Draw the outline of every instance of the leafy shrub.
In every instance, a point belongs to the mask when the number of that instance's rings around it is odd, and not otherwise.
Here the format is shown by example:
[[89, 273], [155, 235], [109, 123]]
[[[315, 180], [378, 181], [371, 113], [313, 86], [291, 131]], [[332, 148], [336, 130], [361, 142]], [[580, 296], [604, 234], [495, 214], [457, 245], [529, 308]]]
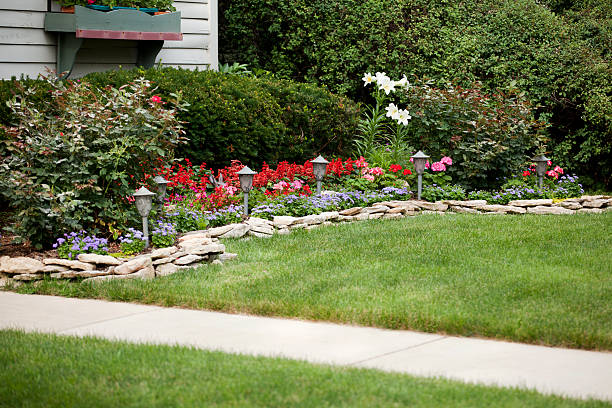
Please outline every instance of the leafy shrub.
[[93, 253], [103, 255], [108, 253], [108, 242], [106, 238], [99, 238], [94, 235], [89, 235], [84, 231], [82, 230], [77, 233], [71, 232], [70, 234], [66, 233], [53, 244], [53, 248], [57, 249], [59, 257], [65, 259], [75, 259], [81, 253]]
[[172, 223], [177, 231], [183, 233], [197, 230], [204, 229], [209, 225], [203, 214], [197, 211], [180, 207], [167, 213], [166, 216]]
[[236, 159], [248, 164], [252, 168], [265, 162], [276, 163], [282, 160], [299, 161], [306, 157], [314, 157], [318, 154], [339, 154], [350, 149], [350, 140], [356, 127], [359, 113], [357, 105], [349, 99], [335, 95], [323, 88], [308, 84], [300, 84], [293, 81], [224, 74], [211, 71], [198, 72], [182, 69], [164, 68], [160, 69], [120, 71], [88, 74], [83, 80], [101, 86], [122, 84], [143, 75], [158, 87], [158, 92], [164, 99], [177, 89], [183, 90], [184, 98], [191, 105], [188, 111], [179, 113], [179, 119], [186, 122], [185, 128], [189, 143], [177, 150], [177, 155], [190, 158], [194, 162], [204, 162], [211, 168], [221, 168]]
[[[353, 80], [364, 72], [384, 71], [397, 78], [405, 71], [419, 77], [434, 78], [438, 87], [452, 80], [465, 87], [477, 80], [482, 81], [486, 90], [513, 86], [522, 90], [538, 109], [537, 113], [548, 117], [551, 123], [552, 151], [562, 164], [609, 184], [612, 180], [612, 118], [610, 114], [612, 102], [612, 85], [610, 69], [611, 10], [609, 1], [514, 0], [470, 0], [462, 2], [418, 0], [340, 0], [331, 2], [326, 0], [221, 0], [219, 4], [220, 16], [220, 57], [223, 62], [250, 61], [254, 70], [261, 68], [274, 72], [278, 76], [317, 83], [361, 101], [367, 101], [367, 92]], [[549, 8], [564, 14], [552, 13]]]
[[496, 187], [495, 180], [518, 171], [533, 153], [535, 148], [546, 140], [542, 132], [546, 125], [543, 121], [534, 119], [532, 107], [516, 89], [505, 91], [499, 90], [491, 95], [484, 94], [478, 82], [471, 88], [464, 88], [448, 84], [442, 89], [433, 87], [428, 82], [417, 80], [403, 92], [413, 119], [409, 122], [408, 141], [419, 149], [443, 153], [455, 159], [455, 164], [449, 171], [456, 182], [470, 188]]
[[50, 244], [52, 239], [63, 232], [85, 228], [93, 232], [107, 230], [109, 226], [124, 226], [132, 220], [139, 219], [132, 204], [127, 199], [135, 187], [130, 176], [137, 175], [136, 181], [152, 168], [150, 164], [162, 157], [171, 158], [173, 149], [181, 140], [182, 130], [175, 113], [184, 106], [177, 94], [166, 100], [155, 96], [148, 80], [139, 79], [120, 88], [108, 87], [101, 91], [84, 82], [60, 81], [49, 79], [45, 84], [52, 90], [49, 103], [39, 104], [34, 97], [38, 91], [34, 88], [25, 88], [18, 82], [13, 83], [19, 93], [8, 102], [13, 114], [19, 120], [15, 127], [4, 127], [7, 137], [0, 163], [0, 192], [16, 213], [15, 222], [11, 229], [21, 241], [29, 240], [37, 249]]

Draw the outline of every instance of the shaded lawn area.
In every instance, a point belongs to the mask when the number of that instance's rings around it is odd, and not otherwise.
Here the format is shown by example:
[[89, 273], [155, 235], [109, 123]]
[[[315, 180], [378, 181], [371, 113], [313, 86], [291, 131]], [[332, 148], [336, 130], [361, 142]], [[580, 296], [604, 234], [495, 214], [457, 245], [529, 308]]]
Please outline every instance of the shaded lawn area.
[[295, 232], [288, 236], [226, 242], [227, 250], [239, 254], [239, 259], [221, 267], [209, 266], [151, 281], [120, 281], [92, 284], [45, 281], [38, 286], [28, 285], [19, 288], [19, 292], [96, 298], [192, 308], [348, 323], [361, 325], [503, 339], [531, 343], [589, 349], [612, 350], [612, 212], [598, 215], [546, 216], [424, 215], [398, 220], [376, 220]]
[[4, 386], [0, 388], [0, 406], [57, 407], [85, 406], [90, 407], [285, 407], [290, 406], [313, 407], [393, 407], [397, 406], [424, 407], [464, 406], [469, 407], [601, 407], [610, 405], [599, 401], [581, 401], [541, 395], [537, 392], [470, 385], [442, 379], [422, 379], [400, 374], [383, 373], [375, 370], [333, 367], [275, 358], [241, 356], [174, 346], [137, 345], [90, 338], [83, 339], [42, 334], [29, 334], [10, 330], [0, 332], [0, 380]]

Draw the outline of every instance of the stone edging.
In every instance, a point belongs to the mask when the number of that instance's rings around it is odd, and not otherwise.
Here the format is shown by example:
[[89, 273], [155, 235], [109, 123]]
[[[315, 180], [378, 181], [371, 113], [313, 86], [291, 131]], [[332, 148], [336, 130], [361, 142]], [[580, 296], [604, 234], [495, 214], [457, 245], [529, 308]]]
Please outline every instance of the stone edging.
[[612, 210], [612, 196], [583, 196], [554, 203], [552, 199], [520, 200], [511, 201], [506, 205], [490, 205], [484, 200], [476, 200], [460, 201], [450, 200], [431, 202], [413, 200], [403, 201], [388, 201], [377, 203], [369, 207], [355, 207], [340, 211], [326, 212], [319, 214], [300, 217], [284, 216], [274, 216], [272, 220], [252, 217], [241, 223], [231, 224], [207, 230], [211, 237], [220, 238], [241, 238], [245, 236], [270, 237], [274, 234], [287, 234], [296, 229], [304, 229], [308, 230], [323, 225], [330, 225], [334, 223], [347, 222], [381, 218], [386, 219], [403, 217], [429, 213], [444, 214], [448, 212], [478, 214], [498, 215], [513, 214], [556, 214], [599, 213]]
[[398, 218], [420, 214], [444, 214], [448, 212], [495, 215], [516, 214], [558, 214], [599, 213], [612, 210], [612, 196], [583, 196], [554, 203], [552, 199], [525, 200], [510, 201], [507, 205], [489, 205], [483, 200], [456, 201], [452, 200], [439, 201], [434, 203], [414, 200], [381, 202], [369, 207], [355, 207], [340, 211], [327, 212], [302, 217], [276, 216], [271, 220], [252, 217], [243, 222], [185, 234], [178, 239], [178, 245], [160, 249], [129, 259], [115, 258], [109, 255], [79, 254], [77, 260], [55, 259], [44, 259], [42, 262], [34, 258], [20, 257], [11, 258], [7, 256], [0, 258], [0, 287], [10, 284], [17, 285], [25, 281], [34, 281], [43, 279], [46, 274], [55, 279], [68, 279], [85, 278], [83, 282], [112, 280], [117, 279], [151, 279], [172, 274], [182, 269], [194, 267], [204, 263], [220, 264], [224, 261], [233, 259], [238, 255], [225, 252], [225, 246], [219, 242], [219, 238], [241, 238], [246, 236], [269, 237], [275, 234], [289, 234], [292, 230], [301, 229], [309, 230], [324, 225], [374, 219], [387, 219]]
[[225, 252], [225, 246], [216, 238], [212, 238], [207, 231], [195, 231], [179, 237], [177, 246], [156, 249], [149, 253], [140, 255], [129, 259], [116, 258], [109, 255], [87, 254], [79, 254], [76, 260], [49, 258], [40, 261], [36, 259], [27, 257], [17, 257], [11, 258], [7, 256], [0, 258], [0, 287], [10, 284], [15, 286], [25, 281], [34, 281], [43, 279], [47, 275], [54, 279], [68, 279], [85, 278], [82, 282], [111, 280], [118, 279], [152, 279], [158, 276], [166, 276], [174, 273], [182, 269], [189, 268], [205, 263], [219, 264], [224, 260], [233, 259], [236, 255]]

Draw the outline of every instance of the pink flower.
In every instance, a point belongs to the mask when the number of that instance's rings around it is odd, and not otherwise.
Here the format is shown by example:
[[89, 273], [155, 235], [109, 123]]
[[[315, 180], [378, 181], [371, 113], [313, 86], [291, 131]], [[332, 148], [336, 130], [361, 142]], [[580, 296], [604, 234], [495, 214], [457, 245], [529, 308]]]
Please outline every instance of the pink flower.
[[87, 0], [87, 3], [91, 5], [91, 4], [95, 3], [96, 0]]
[[411, 156], [409, 161], [413, 163], [414, 161], [414, 160]]
[[564, 174], [564, 170], [559, 166], [556, 166], [554, 169], [555, 172], [559, 174]]
[[430, 163], [428, 162], [425, 163], [425, 168], [429, 169], [430, 167]]
[[235, 194], [238, 190], [238, 188], [230, 185], [225, 185], [227, 186], [224, 186], [225, 191], [230, 195], [235, 195]]
[[554, 170], [550, 170], [545, 173], [550, 177], [554, 177], [553, 178], [557, 179], [559, 175]]
[[431, 166], [432, 171], [445, 171], [446, 169], [446, 168], [445, 164], [440, 161], [441, 162], [434, 162]]
[[155, 95], [151, 97], [150, 100], [153, 103], [162, 103], [162, 101], [161, 97], [160, 97], [156, 95]]
[[374, 181], [374, 176], [370, 174], [365, 174], [361, 177], [370, 181]]
[[369, 169], [368, 168], [368, 173], [372, 175], [383, 175], [385, 170], [380, 167], [374, 167]]
[[445, 156], [443, 156], [440, 161], [442, 163], [446, 165], [447, 165], [451, 166], [453, 162], [452, 163], [452, 158]]
[[296, 189], [300, 189], [303, 185], [302, 181], [298, 179], [295, 179], [294, 181], [290, 183], [291, 188]]
[[354, 163], [355, 167], [361, 168], [365, 168], [368, 166], [368, 162], [366, 162], [364, 157], [363, 156], [359, 156], [361, 157]]
[[552, 166], [552, 161], [550, 160], [548, 160], [547, 163], [548, 166]]
[[284, 181], [281, 181], [273, 185], [273, 189], [275, 190], [279, 190], [279, 191], [289, 187], [289, 185], [288, 183]]

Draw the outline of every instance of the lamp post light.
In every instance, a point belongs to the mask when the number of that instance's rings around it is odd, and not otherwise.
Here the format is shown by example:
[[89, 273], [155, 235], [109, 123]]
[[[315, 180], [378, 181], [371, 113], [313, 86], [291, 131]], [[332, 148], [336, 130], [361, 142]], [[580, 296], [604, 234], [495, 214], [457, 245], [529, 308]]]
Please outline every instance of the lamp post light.
[[547, 164], [550, 159], [546, 158], [543, 154], [538, 156], [532, 159], [536, 164], [536, 171], [538, 178], [539, 184], [539, 188], [542, 189], [543, 187], [543, 178], [546, 172]]
[[153, 193], [143, 186], [133, 194], [135, 201], [136, 207], [138, 211], [142, 218], [144, 241], [145, 239], [145, 248], [149, 247], [148, 220], [148, 216], [152, 208], [153, 197], [157, 194]]
[[316, 159], [310, 160], [313, 165], [313, 172], [317, 183], [317, 187], [316, 194], [319, 195], [321, 194], [322, 181], [326, 173], [326, 169], [329, 162], [320, 155]]
[[158, 188], [157, 199], [159, 205], [159, 209], [158, 211], [160, 215], [163, 207], [163, 201], [166, 195], [167, 188], [167, 184], [171, 183], [163, 177], [159, 175], [154, 178], [154, 182], [156, 183]]
[[236, 173], [239, 177], [240, 186], [244, 194], [244, 215], [248, 217], [248, 195], [252, 188], [254, 175], [258, 174], [246, 166], [244, 166], [241, 170]]
[[422, 175], [424, 172], [427, 160], [430, 157], [426, 155], [421, 151], [419, 151], [414, 155], [410, 157], [413, 159], [414, 166], [418, 176], [418, 200], [421, 200], [422, 184]]

